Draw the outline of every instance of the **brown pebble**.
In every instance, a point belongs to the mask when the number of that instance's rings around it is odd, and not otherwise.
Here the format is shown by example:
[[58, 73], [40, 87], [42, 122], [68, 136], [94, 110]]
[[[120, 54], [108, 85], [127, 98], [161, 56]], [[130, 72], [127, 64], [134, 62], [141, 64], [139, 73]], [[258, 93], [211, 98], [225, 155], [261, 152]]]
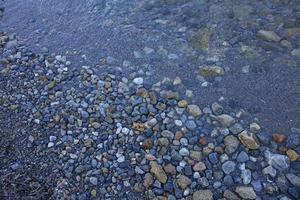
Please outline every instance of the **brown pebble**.
[[273, 134], [272, 135], [273, 142], [274, 141], [278, 143], [281, 143], [285, 141], [286, 140], [286, 136], [282, 134], [278, 133], [275, 133]]

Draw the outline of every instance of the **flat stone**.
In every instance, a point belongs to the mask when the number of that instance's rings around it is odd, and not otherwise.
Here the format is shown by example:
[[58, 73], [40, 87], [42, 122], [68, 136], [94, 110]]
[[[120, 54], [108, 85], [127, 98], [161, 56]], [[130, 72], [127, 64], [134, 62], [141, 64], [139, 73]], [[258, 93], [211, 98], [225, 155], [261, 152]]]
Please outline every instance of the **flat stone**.
[[243, 179], [243, 184], [247, 185], [248, 184], [251, 182], [251, 176], [252, 174], [250, 170], [248, 169], [244, 169], [243, 171], [242, 169], [241, 175], [242, 181]]
[[218, 116], [218, 119], [221, 124], [226, 127], [230, 127], [235, 121], [235, 119], [231, 116], [226, 114], [222, 114]]
[[209, 50], [210, 44], [210, 39], [212, 34], [212, 30], [208, 28], [202, 28], [190, 36], [189, 35], [188, 40], [194, 48], [197, 48], [205, 50]]
[[154, 173], [154, 175], [158, 180], [158, 181], [162, 183], [166, 183], [167, 181], [167, 176], [161, 165], [160, 165], [156, 162], [154, 161], [152, 161], [150, 162], [151, 170], [150, 170], [153, 175]]
[[188, 122], [187, 120], [185, 124], [186, 126], [189, 130], [195, 130], [197, 126], [194, 120], [188, 120]]
[[193, 200], [213, 200], [213, 193], [209, 190], [199, 190], [193, 193]]
[[273, 31], [261, 30], [259, 30], [257, 34], [258, 37], [264, 40], [271, 42], [278, 42], [282, 39]]
[[150, 173], [146, 173], [144, 177], [144, 179], [143, 183], [144, 187], [148, 188], [153, 184], [154, 180], [151, 174]]
[[269, 166], [263, 169], [263, 173], [272, 176], [270, 177], [275, 177], [277, 173], [276, 169], [275, 169], [271, 166]]
[[243, 145], [250, 149], [258, 149], [260, 147], [260, 143], [254, 133], [246, 131], [245, 129], [243, 132], [238, 135], [239, 140], [240, 140]]
[[188, 102], [185, 100], [180, 100], [178, 103], [178, 107], [183, 108], [187, 107], [188, 106]]
[[249, 160], [249, 156], [248, 155], [245, 151], [241, 151], [238, 155], [236, 159], [237, 161], [242, 163], [248, 161]]
[[239, 187], [236, 187], [235, 192], [243, 199], [256, 199], [256, 194], [252, 187], [241, 186], [237, 186]]

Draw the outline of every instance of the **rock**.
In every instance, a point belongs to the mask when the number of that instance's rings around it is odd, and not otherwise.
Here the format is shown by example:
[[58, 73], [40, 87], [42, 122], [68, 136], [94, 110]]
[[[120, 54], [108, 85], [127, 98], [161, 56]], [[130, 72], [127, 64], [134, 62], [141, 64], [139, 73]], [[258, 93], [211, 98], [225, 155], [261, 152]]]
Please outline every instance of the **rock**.
[[250, 170], [248, 169], [244, 169], [246, 170], [242, 170], [241, 175], [242, 181], [243, 179], [243, 184], [247, 185], [248, 184], [251, 182], [251, 176], [252, 174]]
[[196, 32], [195, 33], [188, 37], [188, 40], [194, 48], [200, 48], [198, 49], [208, 50], [210, 46], [210, 39], [212, 34], [212, 30], [208, 28], [203, 28], [201, 29], [200, 29]]
[[300, 177], [294, 174], [289, 173], [287, 174], [286, 175], [287, 180], [288, 179], [290, 183], [296, 187], [300, 187]]
[[143, 149], [151, 149], [153, 146], [153, 140], [151, 138], [147, 138], [146, 141], [145, 139], [142, 145]]
[[291, 52], [292, 56], [299, 57], [300, 57], [300, 48], [296, 49], [293, 49]]
[[180, 77], [177, 76], [177, 78], [176, 76], [173, 82], [173, 85], [180, 85], [182, 82], [180, 78]]
[[286, 136], [282, 134], [277, 133], [273, 133], [275, 134], [272, 134], [272, 140], [278, 143], [281, 143], [285, 141], [286, 140]]
[[176, 182], [180, 189], [181, 188], [183, 190], [185, 190], [192, 182], [189, 178], [183, 175], [180, 175]]
[[175, 175], [176, 173], [176, 168], [171, 164], [166, 164], [168, 165], [164, 166], [164, 170], [167, 174], [171, 175]]
[[260, 131], [261, 129], [261, 127], [256, 123], [251, 123], [250, 126], [250, 131], [254, 133], [256, 133]]
[[193, 200], [213, 200], [213, 193], [209, 190], [199, 190], [193, 193]]
[[217, 164], [219, 162], [219, 158], [218, 154], [214, 152], [215, 153], [211, 153], [208, 155], [209, 161], [213, 164]]
[[193, 170], [196, 171], [202, 171], [206, 170], [206, 166], [204, 162], [200, 162], [196, 163], [193, 167]]
[[235, 166], [236, 166], [234, 162], [232, 161], [226, 161], [226, 162], [222, 164], [222, 169], [225, 174], [229, 174], [235, 170]]
[[144, 81], [142, 77], [136, 77], [138, 78], [134, 78], [133, 81], [134, 83], [138, 85], [142, 85]]
[[277, 169], [275, 169], [271, 166], [269, 166], [263, 169], [263, 174], [266, 174], [272, 176], [270, 177], [275, 177], [277, 173], [276, 170]]
[[198, 107], [200, 106], [194, 105], [188, 105], [187, 109], [189, 113], [190, 114], [195, 117], [197, 117], [202, 115], [202, 112], [200, 108]]
[[180, 100], [178, 103], [178, 107], [183, 108], [187, 107], [188, 106], [188, 102], [185, 100]]
[[174, 132], [173, 134], [172, 132], [168, 130], [165, 130], [161, 132], [161, 134], [162, 136], [171, 140], [173, 140], [174, 136]]
[[97, 122], [93, 122], [91, 125], [92, 127], [97, 129], [100, 128], [101, 124]]
[[150, 173], [146, 173], [144, 177], [144, 179], [143, 183], [144, 187], [148, 188], [152, 185], [154, 181], [152, 175]]
[[248, 148], [254, 150], [254, 149], [258, 149], [260, 146], [260, 144], [257, 138], [254, 133], [246, 131], [245, 129], [243, 132], [238, 135], [238, 137], [242, 144]]
[[179, 150], [179, 154], [182, 156], [188, 156], [189, 154], [189, 150], [187, 148], [183, 148]]
[[205, 66], [201, 66], [199, 70], [200, 70], [200, 74], [205, 77], [219, 76], [223, 76], [225, 72], [223, 68], [215, 65], [211, 66], [209, 66], [203, 65]]
[[221, 124], [226, 127], [230, 127], [235, 121], [235, 119], [229, 115], [225, 114], [222, 114], [218, 116], [218, 119]]
[[169, 144], [169, 140], [166, 138], [159, 138], [158, 140], [158, 144], [161, 146], [166, 146], [166, 148]]
[[273, 31], [261, 30], [259, 30], [257, 34], [258, 37], [264, 40], [271, 42], [278, 42], [282, 39]]
[[238, 155], [237, 160], [236, 158], [237, 161], [242, 163], [248, 161], [249, 160], [249, 156], [248, 155], [245, 151], [241, 151]]
[[253, 189], [252, 187], [241, 186], [237, 186], [239, 187], [236, 187], [235, 192], [243, 199], [256, 199], [256, 194]]
[[158, 181], [162, 183], [166, 183], [167, 181], [167, 176], [165, 172], [161, 166], [156, 162], [154, 161], [152, 161], [150, 162], [151, 170], [150, 170], [153, 175], [154, 173], [154, 175], [158, 180]]
[[286, 152], [287, 155], [291, 161], [295, 161], [299, 159], [299, 156], [297, 152], [292, 149], [288, 149]]
[[224, 141], [225, 147], [225, 151], [227, 154], [231, 154], [235, 152], [238, 147], [238, 146], [240, 143], [236, 137], [232, 135], [228, 135], [230, 136], [225, 137]]
[[240, 198], [234, 193], [229, 190], [225, 190], [223, 194], [224, 197], [228, 200], [239, 200]]
[[193, 160], [200, 161], [202, 158], [202, 153], [199, 151], [197, 151], [191, 150], [189, 155]]
[[186, 126], [189, 130], [195, 130], [197, 126], [194, 120], [188, 120], [188, 122], [187, 120], [185, 124]]
[[269, 165], [270, 165], [275, 168], [279, 170], [287, 170], [290, 166], [290, 162], [288, 157], [284, 155], [278, 154], [274, 154], [267, 150], [265, 152], [265, 157]]
[[223, 108], [219, 103], [215, 102], [214, 102], [211, 107], [212, 111], [214, 114], [219, 115], [223, 113]]
[[95, 177], [90, 177], [90, 179], [89, 179], [91, 184], [96, 186], [98, 182], [98, 179]]

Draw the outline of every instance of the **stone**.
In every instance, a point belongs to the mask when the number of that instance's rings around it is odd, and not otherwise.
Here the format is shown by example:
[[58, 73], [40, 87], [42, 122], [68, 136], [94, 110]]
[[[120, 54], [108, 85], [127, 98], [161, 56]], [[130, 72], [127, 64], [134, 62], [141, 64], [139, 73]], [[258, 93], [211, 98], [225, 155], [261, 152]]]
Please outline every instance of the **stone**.
[[154, 175], [158, 180], [158, 181], [162, 183], [166, 183], [167, 181], [167, 176], [165, 172], [161, 166], [162, 165], [159, 165], [156, 161], [152, 161], [150, 162], [151, 170], [150, 170], [153, 175], [154, 173]]
[[134, 83], [138, 85], [142, 85], [144, 81], [142, 77], [138, 77], [133, 79], [133, 83]]
[[243, 184], [247, 185], [248, 184], [251, 182], [251, 176], [252, 174], [250, 170], [248, 169], [244, 169], [246, 170], [242, 170], [241, 175], [242, 181], [243, 179]]
[[212, 34], [212, 30], [208, 28], [202, 28], [188, 37], [188, 40], [194, 48], [197, 48], [205, 50], [209, 50], [210, 44], [210, 39]]
[[151, 149], [153, 146], [153, 140], [151, 138], [147, 138], [146, 141], [145, 139], [142, 145], [143, 149]]
[[179, 150], [179, 154], [182, 156], [188, 156], [189, 154], [189, 150], [187, 148], [183, 148]]
[[230, 127], [235, 121], [235, 119], [231, 116], [226, 114], [222, 114], [218, 116], [218, 119], [221, 124], [226, 127]]
[[206, 170], [206, 166], [204, 162], [200, 162], [196, 163], [193, 167], [193, 170], [196, 171], [202, 171]]
[[205, 77], [221, 76], [223, 76], [225, 72], [223, 68], [215, 65], [211, 66], [203, 65], [204, 66], [200, 66], [199, 71], [200, 69], [200, 74]]
[[238, 147], [240, 143], [236, 137], [232, 135], [228, 135], [230, 136], [225, 137], [224, 141], [225, 147], [225, 151], [227, 154], [231, 154], [235, 152]]
[[195, 105], [191, 104], [193, 105], [188, 105], [187, 109], [189, 113], [190, 114], [195, 117], [201, 116], [202, 114], [202, 112], [200, 108], [198, 107], [200, 106]]
[[172, 132], [168, 130], [165, 130], [161, 132], [161, 134], [162, 136], [171, 140], [173, 140], [174, 136], [174, 132], [173, 134]]
[[300, 187], [300, 177], [294, 174], [289, 173], [287, 174], [286, 175], [287, 180], [288, 179], [290, 183], [296, 187]]
[[259, 30], [257, 34], [258, 37], [264, 40], [271, 42], [278, 42], [282, 39], [273, 31], [263, 30]]
[[272, 176], [270, 177], [275, 177], [277, 173], [276, 170], [277, 169], [275, 169], [271, 166], [269, 166], [263, 169], [263, 174], [266, 174]]
[[97, 122], [93, 122], [91, 125], [92, 127], [97, 129], [100, 128], [101, 124]]
[[281, 143], [285, 141], [286, 140], [286, 136], [282, 134], [277, 133], [273, 133], [275, 134], [272, 134], [272, 140], [278, 143]]
[[154, 180], [151, 174], [150, 173], [146, 173], [144, 177], [144, 179], [143, 183], [144, 187], [148, 188], [153, 184]]
[[219, 115], [223, 113], [223, 108], [218, 102], [214, 102], [211, 107], [213, 113], [217, 115]]
[[278, 170], [279, 170], [283, 171], [288, 169], [290, 166], [290, 162], [288, 157], [284, 155], [271, 153], [270, 151], [266, 150], [264, 154], [267, 161], [269, 165], [270, 165]]
[[251, 123], [250, 126], [250, 131], [254, 133], [256, 133], [260, 131], [261, 129], [261, 128], [258, 124], [254, 122], [255, 123]]
[[176, 76], [173, 82], [173, 85], [180, 85], [182, 82], [180, 78], [180, 77], [177, 76], [177, 78]]
[[90, 177], [90, 179], [89, 179], [91, 184], [96, 186], [98, 182], [98, 181], [97, 177]]
[[226, 161], [226, 162], [222, 164], [222, 169], [225, 174], [229, 174], [235, 170], [235, 168], [236, 164], [232, 161]]
[[169, 140], [166, 138], [159, 138], [158, 140], [158, 144], [161, 146], [168, 146], [169, 144]]
[[188, 120], [188, 122], [187, 120], [185, 124], [186, 126], [189, 130], [195, 130], [197, 126], [194, 120]]
[[238, 137], [242, 144], [248, 148], [254, 150], [254, 149], [258, 149], [260, 147], [260, 143], [254, 133], [246, 131], [245, 129], [244, 131], [239, 134]]
[[236, 194], [229, 190], [225, 190], [223, 194], [224, 197], [228, 200], [239, 200], [240, 199]]
[[235, 192], [243, 199], [256, 199], [256, 194], [252, 187], [241, 186], [237, 186], [239, 187], [236, 187]]
[[287, 155], [291, 161], [297, 161], [299, 158], [299, 154], [295, 151], [292, 149], [288, 149], [286, 152]]
[[241, 151], [238, 155], [236, 159], [237, 161], [241, 163], [245, 162], [249, 160], [249, 156], [248, 155], [245, 151]]
[[183, 190], [185, 190], [192, 182], [189, 178], [183, 175], [180, 175], [176, 182], [180, 189], [181, 188]]
[[200, 161], [202, 158], [202, 153], [199, 151], [197, 151], [191, 150], [189, 155], [193, 160]]
[[199, 190], [193, 193], [193, 200], [213, 200], [213, 193], [209, 190]]
[[208, 155], [209, 161], [213, 164], [217, 164], [219, 162], [219, 158], [218, 154], [214, 152], [215, 153], [211, 153]]
[[178, 107], [183, 108], [187, 107], [188, 106], [188, 102], [185, 100], [180, 100], [178, 103]]
[[170, 175], [175, 175], [176, 174], [176, 170], [175, 166], [174, 166], [171, 164], [167, 164], [167, 165], [163, 167], [165, 172]]

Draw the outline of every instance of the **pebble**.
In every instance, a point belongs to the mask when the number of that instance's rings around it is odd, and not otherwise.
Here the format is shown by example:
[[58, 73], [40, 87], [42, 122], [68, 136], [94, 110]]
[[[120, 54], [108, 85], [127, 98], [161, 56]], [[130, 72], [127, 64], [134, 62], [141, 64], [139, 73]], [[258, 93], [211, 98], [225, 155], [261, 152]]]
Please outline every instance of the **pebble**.
[[260, 38], [267, 41], [274, 42], [278, 42], [282, 39], [273, 31], [263, 30], [259, 30], [257, 34], [259, 38]]
[[247, 148], [252, 149], [258, 149], [260, 146], [260, 144], [257, 138], [254, 133], [246, 131], [245, 129], [244, 131], [239, 134], [238, 137], [242, 144], [246, 146]]
[[235, 192], [243, 199], [256, 199], [256, 194], [252, 187], [241, 186], [237, 186], [239, 187], [236, 187]]
[[235, 168], [236, 164], [232, 161], [226, 161], [226, 162], [222, 164], [222, 169], [225, 174], [229, 174], [235, 170]]
[[133, 81], [134, 83], [138, 85], [142, 85], [144, 81], [142, 77], [136, 77], [138, 78], [134, 78]]
[[226, 114], [222, 114], [218, 116], [218, 119], [222, 125], [226, 127], [230, 127], [235, 121], [235, 119], [231, 116]]
[[199, 190], [193, 193], [193, 200], [213, 200], [213, 193], [209, 190]]

